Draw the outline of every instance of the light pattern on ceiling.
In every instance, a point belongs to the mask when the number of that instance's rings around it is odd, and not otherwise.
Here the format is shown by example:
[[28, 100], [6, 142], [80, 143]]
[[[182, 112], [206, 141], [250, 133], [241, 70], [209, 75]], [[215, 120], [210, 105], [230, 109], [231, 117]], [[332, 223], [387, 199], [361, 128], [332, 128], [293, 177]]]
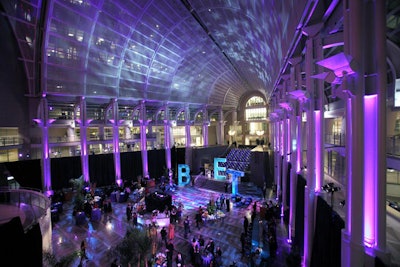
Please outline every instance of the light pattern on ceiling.
[[[229, 1], [201, 0], [192, 1], [148, 0], [55, 0], [48, 3], [48, 16], [44, 41], [43, 90], [47, 95], [72, 96], [80, 95], [91, 98], [148, 99], [155, 101], [181, 102], [222, 106], [237, 106], [240, 97], [245, 93], [253, 90], [267, 93], [271, 91], [290, 44], [296, 24], [305, 1], [296, 1], [296, 8], [293, 0], [281, 1]], [[188, 10], [186, 5], [190, 3], [192, 10]], [[193, 13], [201, 19], [202, 25]], [[209, 31], [205, 32], [204, 25]]]

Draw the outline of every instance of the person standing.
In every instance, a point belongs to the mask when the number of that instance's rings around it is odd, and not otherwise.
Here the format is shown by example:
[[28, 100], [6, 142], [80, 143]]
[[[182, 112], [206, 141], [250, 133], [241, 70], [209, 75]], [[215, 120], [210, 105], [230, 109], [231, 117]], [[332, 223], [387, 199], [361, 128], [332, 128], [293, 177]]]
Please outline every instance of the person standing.
[[185, 265], [183, 257], [181, 253], [182, 252], [178, 252], [175, 260], [176, 264], [177, 267], [185, 267]]
[[226, 201], [226, 205], [227, 207], [226, 208], [227, 212], [230, 212], [230, 200], [227, 196]]
[[244, 216], [243, 219], [243, 224], [244, 232], [245, 236], [247, 236], [249, 224], [249, 222], [246, 216]]
[[200, 225], [202, 222], [202, 215], [201, 211], [198, 211], [195, 216], [196, 226], [200, 231]]
[[126, 209], [127, 222], [129, 223], [132, 217], [132, 213], [133, 209], [130, 203], [128, 203]]
[[245, 251], [246, 239], [246, 234], [243, 232], [242, 232], [240, 237], [241, 247], [241, 252], [243, 255]]
[[172, 266], [172, 261], [174, 249], [174, 244], [173, 246], [172, 240], [169, 240], [166, 246], [167, 261], [168, 261], [169, 266]]
[[166, 246], [167, 244], [167, 231], [165, 227], [162, 227], [161, 232], [160, 230], [161, 239], [165, 244]]
[[173, 240], [175, 235], [175, 225], [171, 223], [170, 223], [168, 227], [168, 234], [169, 240]]
[[133, 212], [132, 218], [133, 224], [135, 227], [138, 225], [138, 216], [137, 212]]
[[214, 242], [212, 238], [210, 238], [205, 248], [205, 250], [212, 254], [213, 256], [214, 254], [215, 246]]
[[190, 233], [191, 232], [190, 227], [190, 223], [189, 216], [186, 216], [186, 219], [184, 221], [184, 237], [187, 238], [188, 233]]
[[263, 197], [264, 201], [266, 198], [267, 188], [267, 184], [268, 183], [264, 182], [262, 190]]
[[82, 240], [80, 247], [81, 257], [81, 262], [84, 259], [88, 259], [88, 258], [86, 254], [86, 244], [85, 240]]

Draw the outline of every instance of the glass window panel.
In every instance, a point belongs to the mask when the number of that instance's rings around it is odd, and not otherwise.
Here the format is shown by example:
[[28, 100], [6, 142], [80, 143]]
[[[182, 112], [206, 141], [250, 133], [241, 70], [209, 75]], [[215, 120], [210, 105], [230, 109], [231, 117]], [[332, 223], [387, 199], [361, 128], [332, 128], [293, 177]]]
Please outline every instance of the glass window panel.
[[[180, 55], [176, 53], [171, 50], [170, 51], [170, 47], [165, 46], [165, 44], [159, 48], [157, 56], [164, 57], [173, 62], [173, 63], [177, 63], [181, 60], [181, 56]], [[173, 47], [174, 49], [176, 48], [174, 47]]]
[[111, 97], [117, 97], [118, 95], [118, 91], [116, 87], [114, 87], [107, 85], [101, 85], [87, 84], [86, 91], [86, 95], [88, 96], [92, 96], [96, 97], [97, 96], [101, 96], [105, 97], [109, 99]]
[[63, 95], [83, 95], [83, 88], [84, 88], [82, 84], [75, 82], [62, 82], [58, 79], [55, 80], [51, 79], [47, 79], [47, 88], [46, 88], [48, 92], [55, 93]]
[[121, 79], [129, 80], [132, 81], [136, 81], [144, 83], [146, 82], [146, 76], [141, 74], [139, 74], [132, 72], [126, 71], [122, 70], [124, 71], [121, 71]]

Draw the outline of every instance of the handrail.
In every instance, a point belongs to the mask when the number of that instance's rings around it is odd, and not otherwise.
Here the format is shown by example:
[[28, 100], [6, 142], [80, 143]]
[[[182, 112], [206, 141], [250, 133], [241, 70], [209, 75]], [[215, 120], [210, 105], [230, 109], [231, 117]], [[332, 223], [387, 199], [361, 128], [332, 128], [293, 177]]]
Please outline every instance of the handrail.
[[38, 222], [38, 220], [46, 215], [51, 203], [49, 198], [46, 197], [40, 190], [32, 188], [27, 189], [25, 188], [12, 189], [7, 187], [0, 187], [0, 204], [4, 204], [11, 205], [19, 207], [28, 207], [28, 210], [24, 210], [25, 214], [29, 211], [32, 215], [32, 220], [27, 222], [24, 226], [24, 230], [25, 232]]

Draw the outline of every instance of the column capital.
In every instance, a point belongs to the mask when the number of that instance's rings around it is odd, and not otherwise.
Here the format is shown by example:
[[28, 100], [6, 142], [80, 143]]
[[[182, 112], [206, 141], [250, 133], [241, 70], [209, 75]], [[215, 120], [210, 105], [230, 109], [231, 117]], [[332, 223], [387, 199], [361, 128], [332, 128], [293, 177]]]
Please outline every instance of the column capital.
[[152, 121], [150, 120], [143, 120], [139, 119], [138, 122], [139, 120], [140, 126], [147, 126], [150, 124], [148, 123]]

